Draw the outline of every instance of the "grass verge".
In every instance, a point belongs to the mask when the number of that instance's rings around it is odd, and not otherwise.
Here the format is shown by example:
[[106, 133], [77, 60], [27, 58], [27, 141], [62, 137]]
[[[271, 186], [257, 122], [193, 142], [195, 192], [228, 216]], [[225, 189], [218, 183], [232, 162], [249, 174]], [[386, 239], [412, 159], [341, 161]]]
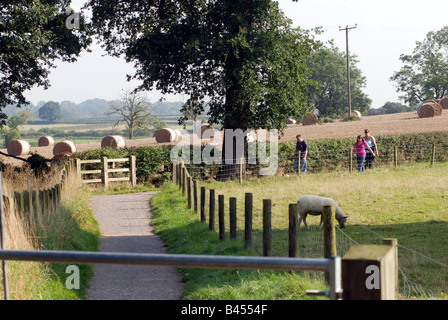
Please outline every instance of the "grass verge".
[[[307, 288], [323, 290], [327, 288], [322, 276], [312, 276], [308, 273], [302, 272], [290, 272], [246, 270], [206, 269], [180, 268], [181, 273], [186, 285], [181, 299], [188, 300], [221, 300], [262, 300], [313, 299], [317, 298], [304, 295]], [[153, 218], [152, 222], [156, 232], [161, 238], [166, 246], [169, 253], [216, 255], [229, 255], [250, 256], [257, 255], [252, 251], [245, 249], [243, 242], [235, 240], [219, 240], [218, 234], [209, 230], [207, 226], [199, 221], [198, 217], [188, 208], [186, 200], [176, 186], [172, 184], [168, 184], [158, 193], [152, 197]]]

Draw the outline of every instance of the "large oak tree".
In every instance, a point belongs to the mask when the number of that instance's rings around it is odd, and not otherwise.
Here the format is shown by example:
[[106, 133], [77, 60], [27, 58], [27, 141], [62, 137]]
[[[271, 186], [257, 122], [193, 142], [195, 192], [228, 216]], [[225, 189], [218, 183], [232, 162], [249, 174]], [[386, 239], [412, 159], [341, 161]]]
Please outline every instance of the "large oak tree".
[[164, 93], [190, 94], [196, 103], [208, 102], [210, 122], [221, 126], [226, 129], [277, 129], [282, 131], [289, 117], [299, 118], [310, 110], [306, 103], [308, 89], [311, 82], [309, 69], [306, 61], [317, 45], [310, 32], [292, 28], [292, 24], [279, 9], [277, 2], [269, 0], [156, 0], [152, 1], [90, 0], [89, 5], [93, 13], [93, 29], [97, 31], [105, 49], [112, 55], [125, 57], [127, 61], [134, 64], [137, 72], [129, 78], [141, 80], [142, 84], [139, 89], [146, 90], [157, 89]]

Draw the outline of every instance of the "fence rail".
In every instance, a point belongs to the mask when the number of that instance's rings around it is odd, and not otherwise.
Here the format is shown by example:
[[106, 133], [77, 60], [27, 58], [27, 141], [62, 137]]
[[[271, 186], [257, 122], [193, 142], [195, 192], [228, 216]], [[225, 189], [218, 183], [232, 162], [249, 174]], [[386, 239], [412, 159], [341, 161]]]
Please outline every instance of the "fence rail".
[[[108, 159], [107, 157], [103, 157], [100, 159], [88, 160], [84, 160], [76, 159], [76, 165], [77, 169], [78, 177], [82, 183], [86, 184], [93, 183], [102, 183], [106, 189], [109, 187], [109, 182], [126, 181], [130, 181], [133, 187], [136, 185], [136, 156], [131, 156], [128, 158]], [[101, 164], [101, 169], [93, 169], [83, 170], [81, 166], [86, 164]], [[130, 171], [130, 176], [118, 177], [109, 177], [109, 173], [126, 173]], [[129, 167], [125, 168], [115, 168], [115, 163], [121, 163], [124, 162], [129, 162]], [[83, 175], [93, 175], [101, 175], [101, 178], [97, 178], [83, 179]], [[112, 163], [112, 168], [109, 168], [109, 163]]]
[[324, 294], [330, 298], [335, 300], [340, 298], [341, 292], [341, 257], [333, 257], [326, 259], [296, 258], [277, 258], [242, 256], [227, 256], [167, 254], [149, 254], [102, 252], [51, 251], [1, 250], [0, 252], [0, 260], [35, 261], [40, 261], [66, 263], [95, 264], [115, 264], [138, 265], [201, 268], [232, 269], [256, 269], [294, 271], [327, 271], [330, 275], [329, 288]]

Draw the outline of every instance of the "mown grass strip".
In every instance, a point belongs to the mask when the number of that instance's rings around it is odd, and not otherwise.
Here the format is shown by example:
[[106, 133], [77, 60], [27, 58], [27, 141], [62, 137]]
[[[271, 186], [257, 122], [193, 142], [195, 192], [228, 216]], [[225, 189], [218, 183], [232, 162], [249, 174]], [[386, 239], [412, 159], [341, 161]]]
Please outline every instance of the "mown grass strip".
[[[259, 300], [316, 299], [305, 294], [306, 289], [316, 289], [323, 290], [327, 288], [321, 276], [313, 276], [305, 272], [289, 272], [246, 270], [202, 269], [180, 268], [185, 286], [182, 298], [186, 300], [221, 300]], [[194, 214], [188, 207], [186, 198], [179, 192], [178, 187], [172, 184], [167, 184], [158, 194], [154, 195], [151, 202], [154, 216], [152, 221], [156, 232], [161, 238], [166, 246], [169, 253], [220, 255], [235, 255], [246, 256], [255, 255], [255, 253], [244, 248], [244, 241], [228, 239], [224, 241], [219, 240], [219, 235], [215, 232], [210, 231], [207, 224], [201, 223], [198, 215]]]

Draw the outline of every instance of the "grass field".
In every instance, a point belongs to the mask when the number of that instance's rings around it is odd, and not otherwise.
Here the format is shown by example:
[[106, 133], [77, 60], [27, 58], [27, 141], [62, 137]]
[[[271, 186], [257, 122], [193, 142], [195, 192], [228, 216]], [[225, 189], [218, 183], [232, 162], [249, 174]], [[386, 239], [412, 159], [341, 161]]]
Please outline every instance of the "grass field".
[[[347, 226], [342, 233], [338, 233], [338, 241], [347, 242], [347, 246], [356, 243], [367, 243], [372, 244], [381, 243], [383, 237], [397, 238], [399, 245], [399, 260], [402, 285], [401, 298], [448, 298], [448, 274], [447, 270], [448, 258], [446, 254], [448, 246], [448, 166], [445, 162], [432, 167], [424, 164], [378, 169], [369, 172], [352, 174], [339, 172], [314, 174], [286, 177], [271, 177], [249, 181], [245, 181], [243, 185], [233, 182], [220, 183], [216, 182], [204, 184], [207, 189], [215, 189], [216, 195], [224, 195], [227, 208], [229, 197], [236, 197], [238, 209], [238, 242], [243, 243], [244, 218], [243, 213], [245, 192], [253, 193], [254, 201], [254, 219], [255, 253], [261, 255], [262, 199], [272, 199], [273, 251], [276, 256], [287, 256], [288, 244], [288, 206], [304, 194], [314, 194], [334, 198], [349, 218]], [[305, 253], [309, 246], [306, 242], [300, 242], [301, 253]], [[319, 218], [309, 219], [310, 224], [319, 224]], [[340, 247], [338, 254], [343, 255], [345, 250]]]

